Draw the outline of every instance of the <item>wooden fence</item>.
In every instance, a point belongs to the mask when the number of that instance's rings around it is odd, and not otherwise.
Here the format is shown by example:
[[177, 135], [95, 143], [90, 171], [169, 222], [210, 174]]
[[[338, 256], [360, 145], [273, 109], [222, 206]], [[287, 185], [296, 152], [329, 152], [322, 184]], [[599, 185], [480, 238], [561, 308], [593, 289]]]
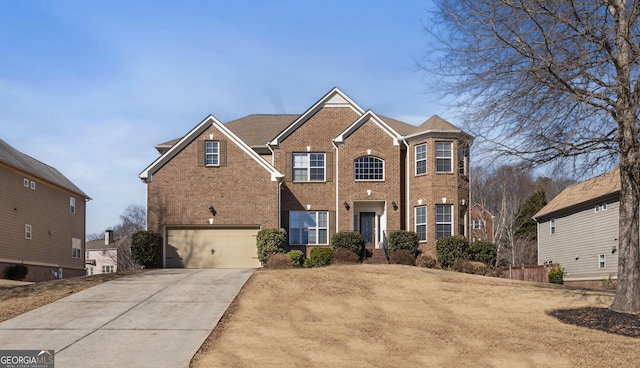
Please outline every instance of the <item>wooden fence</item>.
[[548, 273], [551, 268], [553, 268], [553, 265], [546, 264], [548, 265], [523, 266], [519, 266], [502, 269], [501, 277], [509, 279], [538, 282], [545, 283], [549, 283], [548, 278]]

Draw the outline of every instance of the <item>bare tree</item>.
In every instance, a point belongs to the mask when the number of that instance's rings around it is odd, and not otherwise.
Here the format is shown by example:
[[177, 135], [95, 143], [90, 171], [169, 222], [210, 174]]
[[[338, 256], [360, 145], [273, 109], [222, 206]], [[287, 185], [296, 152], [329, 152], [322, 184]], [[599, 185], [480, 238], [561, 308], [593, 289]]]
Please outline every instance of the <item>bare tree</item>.
[[131, 204], [126, 207], [124, 211], [120, 216], [121, 222], [113, 228], [115, 238], [119, 238], [128, 235], [132, 235], [136, 232], [145, 230], [146, 222], [146, 211], [144, 207], [136, 204]]
[[444, 46], [440, 71], [446, 92], [461, 96], [460, 106], [468, 107], [466, 116], [477, 123], [471, 131], [492, 143], [496, 150], [520, 158], [531, 164], [541, 164], [569, 160], [576, 166], [614, 165], [617, 160], [620, 170], [619, 263], [617, 288], [612, 310], [628, 313], [640, 314], [640, 143], [639, 139], [640, 87], [640, 4], [631, 0], [588, 0], [579, 2], [564, 0], [435, 0], [438, 9], [432, 23], [427, 26]]

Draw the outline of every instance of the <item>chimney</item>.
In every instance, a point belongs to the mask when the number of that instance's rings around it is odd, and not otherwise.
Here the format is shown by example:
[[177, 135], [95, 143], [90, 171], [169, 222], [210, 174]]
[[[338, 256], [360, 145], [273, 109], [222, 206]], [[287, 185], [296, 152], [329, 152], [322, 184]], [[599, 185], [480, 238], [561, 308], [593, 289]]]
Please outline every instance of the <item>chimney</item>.
[[113, 242], [113, 231], [111, 230], [106, 230], [105, 233], [105, 245], [108, 245]]

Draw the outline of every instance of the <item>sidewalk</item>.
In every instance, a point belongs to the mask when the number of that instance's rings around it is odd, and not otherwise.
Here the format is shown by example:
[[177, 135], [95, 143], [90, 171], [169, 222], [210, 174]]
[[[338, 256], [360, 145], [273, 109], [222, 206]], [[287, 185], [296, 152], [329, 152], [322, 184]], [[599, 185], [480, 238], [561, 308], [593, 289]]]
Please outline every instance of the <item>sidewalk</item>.
[[96, 286], [1, 323], [0, 328], [0, 347], [4, 350], [55, 350], [55, 367], [66, 368], [79, 367], [188, 367], [191, 359], [211, 332], [239, 291], [255, 269], [213, 269], [201, 270], [179, 269], [161, 269], [129, 276]]

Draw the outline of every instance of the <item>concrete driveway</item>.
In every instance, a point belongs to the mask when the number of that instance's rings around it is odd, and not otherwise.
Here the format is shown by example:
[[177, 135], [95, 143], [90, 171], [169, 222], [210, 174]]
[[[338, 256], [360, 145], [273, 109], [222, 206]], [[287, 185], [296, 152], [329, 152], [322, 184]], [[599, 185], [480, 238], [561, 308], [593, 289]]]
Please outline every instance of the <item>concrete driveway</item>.
[[188, 367], [191, 359], [216, 325], [241, 288], [255, 270], [251, 269], [211, 269], [203, 270], [181, 269], [162, 269], [124, 277], [88, 289], [17, 317], [0, 323], [0, 350], [55, 350], [55, 366], [63, 368], [83, 367]]

